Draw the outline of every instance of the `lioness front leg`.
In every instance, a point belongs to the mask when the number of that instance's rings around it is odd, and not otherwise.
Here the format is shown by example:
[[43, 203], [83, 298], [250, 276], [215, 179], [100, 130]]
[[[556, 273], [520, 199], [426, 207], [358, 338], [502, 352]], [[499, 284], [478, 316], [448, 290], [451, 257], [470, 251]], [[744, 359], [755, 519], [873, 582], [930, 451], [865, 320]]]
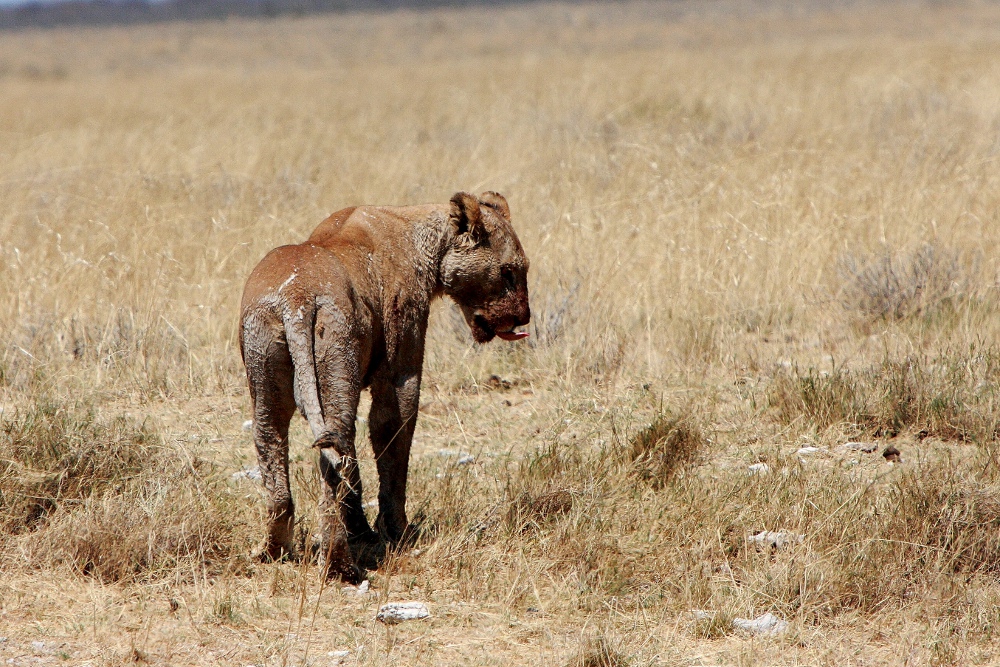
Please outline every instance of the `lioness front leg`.
[[420, 373], [406, 374], [394, 380], [383, 378], [371, 385], [372, 405], [369, 417], [369, 425], [380, 485], [378, 497], [379, 505], [376, 527], [380, 534], [391, 544], [398, 544], [407, 537], [408, 521], [405, 508], [409, 456], [419, 403]]

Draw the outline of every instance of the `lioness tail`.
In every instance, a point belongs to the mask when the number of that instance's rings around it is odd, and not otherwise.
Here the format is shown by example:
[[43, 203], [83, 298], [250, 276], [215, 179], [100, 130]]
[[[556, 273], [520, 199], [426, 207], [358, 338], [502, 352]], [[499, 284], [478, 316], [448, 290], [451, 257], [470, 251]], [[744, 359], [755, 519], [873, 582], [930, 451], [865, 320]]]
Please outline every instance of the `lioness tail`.
[[314, 438], [319, 439], [325, 430], [325, 422], [319, 395], [315, 363], [314, 346], [314, 330], [316, 314], [315, 309], [301, 306], [294, 312], [286, 310], [283, 319], [287, 344], [294, 368], [294, 394], [295, 402], [308, 422]]

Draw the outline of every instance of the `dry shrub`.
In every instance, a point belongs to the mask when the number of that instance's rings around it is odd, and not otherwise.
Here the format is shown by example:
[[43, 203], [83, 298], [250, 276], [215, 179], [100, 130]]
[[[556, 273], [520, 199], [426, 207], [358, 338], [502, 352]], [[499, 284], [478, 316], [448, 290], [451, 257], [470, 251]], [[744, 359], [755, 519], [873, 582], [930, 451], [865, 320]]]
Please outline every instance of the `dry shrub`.
[[532, 301], [533, 315], [531, 325], [534, 335], [528, 339], [528, 344], [532, 346], [543, 346], [552, 344], [560, 340], [579, 315], [580, 307], [579, 301], [580, 279], [576, 279], [571, 286], [558, 285], [551, 289], [540, 294], [532, 294]]
[[733, 632], [732, 615], [722, 610], [717, 612], [709, 612], [696, 619], [694, 626], [694, 634], [699, 637], [707, 639], [717, 639], [725, 636]]
[[159, 438], [145, 426], [121, 416], [109, 419], [99, 417], [93, 406], [85, 402], [63, 402], [47, 397], [41, 397], [3, 423], [0, 432], [0, 530], [11, 534], [33, 529], [52, 511], [62, 504], [77, 504], [89, 497], [109, 489], [120, 489], [130, 480], [141, 474], [151, 460], [159, 458], [162, 447]]
[[[862, 484], [845, 469], [786, 469], [787, 474], [766, 477], [722, 478], [715, 481], [689, 476], [668, 487], [657, 505], [666, 508], [656, 524], [658, 546], [663, 552], [655, 567], [688, 608], [724, 610], [764, 604], [786, 618], [796, 614], [815, 622], [851, 611], [873, 612], [900, 609], [951, 578], [962, 581], [977, 576], [994, 576], [1000, 569], [1000, 488], [985, 483], [965, 462], [946, 459], [911, 468], [881, 468], [887, 475]], [[744, 548], [746, 536], [765, 529], [804, 535], [803, 540], [781, 549], [761, 550]], [[696, 634], [710, 637], [716, 630], [709, 621], [696, 624]], [[731, 527], [726, 536], [718, 534], [720, 524]], [[717, 568], [724, 564], [725, 574], [719, 576]]]
[[74, 570], [107, 581], [144, 581], [179, 574], [183, 578], [204, 570], [215, 572], [245, 565], [251, 546], [245, 534], [244, 509], [219, 479], [213, 480], [210, 472], [175, 465], [146, 471], [140, 483], [132, 484], [120, 491], [91, 496], [80, 506], [66, 508], [54, 514], [44, 528], [24, 539], [25, 549], [37, 564], [70, 565]]
[[769, 388], [768, 401], [782, 423], [791, 423], [801, 418], [820, 428], [836, 425], [849, 425], [862, 435], [890, 438], [908, 430], [922, 437], [931, 436], [952, 440], [965, 440], [983, 443], [996, 439], [1000, 417], [996, 403], [996, 395], [1000, 380], [1000, 356], [993, 348], [957, 354], [948, 353], [932, 358], [909, 356], [901, 360], [888, 359], [859, 370], [836, 368], [830, 372], [820, 372], [813, 368], [779, 372]]
[[909, 544], [913, 549], [913, 559], [929, 569], [967, 574], [982, 573], [996, 574], [1000, 569], [1000, 487], [984, 484], [975, 477], [960, 477], [954, 469], [940, 468], [931, 470], [912, 470], [903, 475], [892, 490], [897, 502], [886, 529], [890, 537]]
[[631, 661], [623, 654], [611, 646], [606, 637], [600, 636], [596, 639], [585, 643], [577, 655], [565, 664], [565, 667], [627, 667]]
[[573, 493], [565, 488], [535, 494], [524, 492], [511, 502], [507, 519], [510, 524], [520, 530], [524, 530], [531, 526], [537, 526], [551, 518], [569, 512], [573, 505]]
[[167, 446], [147, 425], [123, 416], [102, 418], [87, 401], [63, 403], [44, 398], [4, 424], [0, 449], [5, 468], [0, 478], [2, 529], [10, 548], [0, 557], [12, 564], [23, 554], [32, 566], [70, 565], [76, 571], [107, 581], [147, 580], [172, 574], [181, 566], [188, 572], [229, 567], [251, 548], [242, 526], [246, 523], [239, 499], [209, 464]]
[[[595, 469], [590, 453], [573, 446], [560, 446], [556, 443], [551, 443], [519, 462], [517, 468], [507, 481], [507, 511], [505, 517], [508, 529], [515, 533], [522, 532], [532, 527], [539, 528], [572, 510], [580, 493], [579, 489], [588, 484]], [[575, 489], [567, 488], [567, 485], [573, 485]]]
[[853, 525], [834, 529], [824, 528], [814, 539], [839, 543], [839, 549], [831, 549], [822, 566], [825, 592], [822, 599], [811, 599], [812, 610], [833, 613], [850, 608], [868, 612], [901, 607], [921, 591], [932, 589], [948, 577], [968, 578], [978, 574], [996, 574], [1000, 567], [1000, 489], [982, 486], [979, 479], [960, 475], [954, 467], [936, 466], [907, 471], [884, 490], [859, 498], [858, 507], [878, 508]]
[[841, 302], [846, 309], [859, 315], [866, 320], [899, 320], [916, 315], [927, 314], [950, 304], [954, 305], [968, 296], [968, 281], [955, 252], [932, 244], [927, 244], [907, 254], [891, 252], [887, 247], [883, 253], [859, 259], [852, 255], [843, 256], [837, 265], [844, 284], [841, 294]]
[[683, 415], [675, 416], [668, 414], [659, 414], [649, 426], [639, 432], [631, 439], [628, 457], [637, 476], [652, 484], [654, 488], [660, 488], [686, 467], [696, 462], [708, 442], [702, 429], [687, 411]]

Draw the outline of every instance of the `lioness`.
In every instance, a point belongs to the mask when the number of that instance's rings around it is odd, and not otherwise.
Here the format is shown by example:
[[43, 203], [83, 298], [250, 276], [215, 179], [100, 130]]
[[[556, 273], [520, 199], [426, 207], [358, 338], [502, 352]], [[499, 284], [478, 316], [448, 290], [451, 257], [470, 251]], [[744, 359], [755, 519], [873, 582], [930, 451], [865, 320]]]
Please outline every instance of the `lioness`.
[[311, 427], [323, 481], [321, 549], [326, 574], [356, 583], [363, 578], [347, 543], [378, 544], [378, 536], [371, 528], [363, 511], [361, 481], [356, 463], [355, 422], [361, 389], [369, 387], [373, 399], [368, 421], [379, 478], [377, 530], [390, 545], [400, 542], [408, 528], [405, 501], [409, 452], [417, 416], [421, 372], [430, 301], [445, 293], [458, 304], [476, 342], [485, 343], [497, 336], [510, 341], [528, 336], [514, 328], [528, 324], [530, 316], [526, 276], [529, 264], [511, 224], [507, 200], [493, 191], [476, 197], [460, 191], [447, 204], [398, 207], [363, 206], [339, 210], [320, 224], [305, 243], [274, 248], [254, 269], [245, 286], [241, 308], [240, 344], [252, 401], [254, 440], [264, 484], [270, 495], [268, 536], [262, 557], [271, 560], [293, 552], [294, 509], [288, 474], [288, 428], [297, 405]]

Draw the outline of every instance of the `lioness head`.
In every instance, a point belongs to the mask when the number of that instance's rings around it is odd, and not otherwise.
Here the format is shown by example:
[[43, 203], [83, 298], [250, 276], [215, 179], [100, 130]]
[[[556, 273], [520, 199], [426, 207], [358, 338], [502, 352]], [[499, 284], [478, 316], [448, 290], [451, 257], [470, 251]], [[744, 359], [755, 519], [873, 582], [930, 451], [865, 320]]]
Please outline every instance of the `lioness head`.
[[451, 198], [451, 221], [454, 226], [454, 240], [442, 261], [441, 280], [444, 290], [459, 306], [475, 340], [482, 344], [498, 336], [506, 340], [516, 340], [528, 334], [514, 331], [516, 327], [525, 325], [531, 320], [526, 276], [529, 264], [518, 238], [511, 225], [509, 207], [504, 197], [494, 192], [485, 192], [478, 198], [462, 191]]

